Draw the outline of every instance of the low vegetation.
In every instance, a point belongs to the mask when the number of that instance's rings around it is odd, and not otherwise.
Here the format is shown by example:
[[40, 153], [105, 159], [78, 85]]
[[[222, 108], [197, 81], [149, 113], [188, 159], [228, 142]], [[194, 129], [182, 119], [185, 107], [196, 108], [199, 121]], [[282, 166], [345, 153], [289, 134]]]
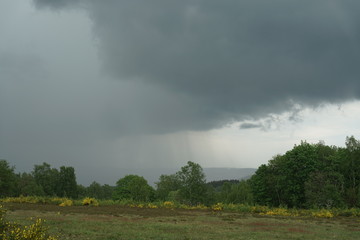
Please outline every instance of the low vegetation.
[[[358, 217], [345, 217], [335, 216], [330, 218], [326, 217], [304, 216], [294, 216], [272, 215], [274, 213], [260, 214], [269, 208], [259, 206], [253, 209], [254, 213], [234, 212], [224, 209], [220, 211], [208, 209], [185, 209], [175, 208], [176, 203], [164, 202], [162, 207], [152, 209], [152, 205], [146, 206], [137, 204], [132, 207], [121, 206], [117, 204], [109, 205], [102, 205], [100, 200], [100, 206], [76, 206], [62, 207], [52, 204], [4, 203], [9, 210], [7, 218], [23, 225], [29, 225], [31, 217], [46, 219], [46, 224], [50, 229], [50, 234], [57, 235], [59, 239], [79, 240], [92, 239], [134, 239], [138, 240], [145, 239], [245, 239], [266, 239], [270, 240], [281, 239], [323, 240], [332, 239], [352, 240], [360, 238], [360, 222]], [[284, 214], [281, 210], [272, 209], [276, 213]], [[243, 209], [251, 210], [250, 206], [242, 206]]]
[[5, 217], [6, 211], [1, 204], [0, 206], [0, 239], [5, 240], [57, 240], [57, 238], [48, 234], [48, 229], [44, 225], [44, 220], [39, 218], [39, 219], [34, 220], [31, 224], [27, 225], [20, 225], [19, 223], [6, 221]]
[[[253, 176], [247, 180], [232, 180], [207, 183], [205, 174], [199, 164], [190, 161], [175, 174], [160, 176], [155, 188], [149, 185], [143, 177], [136, 175], [128, 175], [118, 180], [115, 186], [104, 185], [94, 182], [87, 188], [76, 183], [75, 168], [63, 166], [59, 169], [51, 168], [50, 164], [35, 165], [31, 173], [15, 173], [15, 167], [11, 167], [6, 160], [0, 160], [0, 192], [1, 202], [9, 207], [30, 204], [35, 210], [44, 206], [53, 206], [65, 209], [77, 209], [111, 208], [136, 209], [136, 211], [152, 210], [162, 212], [177, 211], [201, 211], [215, 215], [236, 214], [250, 215], [257, 218], [266, 217], [321, 219], [335, 219], [349, 217], [359, 223], [360, 211], [360, 142], [353, 137], [347, 137], [345, 147], [328, 146], [321, 142], [314, 144], [303, 142], [287, 152], [283, 155], [276, 155], [266, 164], [261, 165]], [[43, 220], [36, 220], [28, 226], [7, 223], [2, 218], [2, 239], [51, 239], [43, 227]], [[29, 229], [35, 230], [40, 234], [35, 238], [27, 238], [30, 234]], [[15, 234], [13, 238], [5, 234]]]
[[124, 207], [142, 209], [161, 209], [184, 210], [204, 210], [222, 213], [234, 213], [253, 214], [261, 216], [308, 217], [322, 218], [345, 217], [360, 217], [360, 208], [353, 208], [309, 209], [302, 209], [278, 207], [272, 207], [257, 205], [235, 204], [230, 204], [218, 203], [208, 206], [202, 204], [194, 205], [188, 205], [176, 202], [168, 201], [160, 202], [162, 201], [152, 202], [139, 202], [131, 200], [121, 200], [116, 201], [112, 200], [98, 200], [94, 198], [87, 198], [75, 200], [64, 198], [36, 197], [26, 197], [23, 196], [19, 197], [11, 197], [0, 199], [0, 202], [5, 203], [20, 203], [35, 204], [56, 205], [61, 207], [80, 206], [110, 206], [114, 205]]

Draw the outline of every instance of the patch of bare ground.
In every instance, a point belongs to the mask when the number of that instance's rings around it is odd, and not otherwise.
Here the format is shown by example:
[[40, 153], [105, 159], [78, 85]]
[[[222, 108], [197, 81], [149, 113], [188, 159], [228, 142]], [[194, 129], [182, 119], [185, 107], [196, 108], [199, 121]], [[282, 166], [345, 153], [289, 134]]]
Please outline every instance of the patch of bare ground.
[[[34, 210], [42, 212], [60, 212], [63, 214], [69, 214], [74, 213], [78, 214], [99, 215], [109, 215], [114, 216], [131, 215], [135, 215], [145, 217], [175, 216], [188, 215], [190, 211], [184, 210], [175, 210], [162, 208], [160, 209], [137, 208], [133, 208], [116, 205], [94, 206], [73, 206], [61, 207], [56, 205], [48, 204], [41, 204], [19, 203], [3, 203], [4, 207], [10, 211], [21, 210]], [[194, 212], [191, 213], [193, 216]]]
[[301, 224], [298, 225], [300, 226], [295, 225], [297, 223], [283, 223], [269, 222], [257, 221], [255, 222], [251, 222], [247, 224], [246, 224], [251, 230], [256, 231], [287, 231], [291, 233], [305, 233], [309, 234], [312, 233], [312, 232], [305, 230]]

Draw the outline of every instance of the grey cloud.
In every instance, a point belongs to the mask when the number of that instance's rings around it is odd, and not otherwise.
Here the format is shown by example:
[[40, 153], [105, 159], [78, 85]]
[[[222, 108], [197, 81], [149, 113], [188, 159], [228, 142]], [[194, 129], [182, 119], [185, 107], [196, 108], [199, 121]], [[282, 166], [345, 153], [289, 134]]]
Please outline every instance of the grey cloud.
[[[255, 119], [265, 117], [272, 113], [279, 113], [292, 110], [295, 104], [299, 103], [305, 106], [315, 107], [324, 102], [336, 103], [360, 97], [360, 87], [358, 79], [360, 74], [358, 66], [360, 54], [360, 17], [357, 11], [360, 6], [360, 2], [349, 0], [339, 1], [319, 0], [321, 1], [257, 0], [234, 1], [230, 0], [221, 1], [215, 0], [181, 1], [157, 0], [153, 1], [135, 0], [133, 1], [83, 1], [93, 23], [93, 33], [99, 41], [99, 53], [104, 73], [116, 79], [133, 82], [156, 88], [159, 92], [157, 96], [150, 95], [148, 99], [140, 98], [135, 106], [140, 107], [136, 111], [142, 131], [169, 132], [189, 129], [194, 130], [212, 129], [232, 121], [243, 120], [250, 116]], [[36, 1], [38, 6], [65, 6], [69, 1]], [[118, 126], [117, 116], [122, 115], [120, 107], [118, 112], [108, 118]], [[289, 119], [295, 119], [296, 114]]]
[[[255, 119], [250, 119], [241, 123], [240, 122], [239, 129], [259, 129], [263, 131], [267, 131], [275, 129], [281, 129], [283, 125], [285, 125], [290, 122], [294, 123], [298, 123], [303, 121], [303, 113], [306, 109], [306, 107], [298, 104], [293, 103], [293, 106], [287, 111], [280, 114], [276, 114], [272, 113], [257, 120]], [[316, 108], [320, 108], [323, 106], [321, 105]]]
[[79, 0], [33, 0], [35, 4], [35, 6], [40, 8], [44, 7], [48, 7], [54, 9], [58, 9], [63, 8], [72, 7], [76, 5], [81, 1]]
[[[242, 128], [257, 127], [261, 130], [278, 129], [284, 123], [301, 121], [303, 107], [321, 108], [323, 102], [339, 104], [353, 98], [359, 98], [359, 13], [360, 1], [306, 0], [301, 1], [289, 0], [161, 0], [106, 0], [30, 0], [32, 5], [25, 1], [0, 1], [0, 114], [0, 158], [8, 159], [20, 171], [29, 171], [33, 165], [46, 161], [56, 167], [63, 165], [74, 166], [82, 179], [103, 181], [104, 175], [118, 179], [121, 169], [154, 166], [180, 166], [188, 160], [218, 161], [216, 155], [211, 153], [211, 143], [207, 144], [207, 133], [186, 133], [190, 130], [208, 130], [239, 121]], [[249, 158], [250, 167], [258, 160]], [[106, 181], [113, 184], [116, 179]], [[33, 5], [39, 10], [34, 12]]]
[[239, 128], [242, 129], [246, 129], [261, 128], [262, 126], [263, 125], [256, 123], [250, 123], [247, 122], [240, 124]]

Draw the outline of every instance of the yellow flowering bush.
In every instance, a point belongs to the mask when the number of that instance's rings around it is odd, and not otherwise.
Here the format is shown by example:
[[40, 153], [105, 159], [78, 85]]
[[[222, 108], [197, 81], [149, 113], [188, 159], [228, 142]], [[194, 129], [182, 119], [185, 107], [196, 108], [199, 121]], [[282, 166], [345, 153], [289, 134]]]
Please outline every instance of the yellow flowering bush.
[[147, 206], [147, 208], [153, 209], [157, 209], [158, 207], [158, 206], [152, 203], [148, 203]]
[[314, 217], [323, 218], [330, 218], [334, 217], [334, 215], [331, 211], [324, 209], [320, 209], [322, 210], [312, 212], [312, 216]]
[[2, 205], [0, 205], [0, 233], [2, 232], [5, 226], [4, 220], [3, 218], [6, 212], [4, 208], [3, 209]]
[[214, 211], [219, 211], [223, 210], [224, 206], [225, 205], [221, 203], [217, 203], [217, 204], [211, 206], [211, 209]]
[[145, 204], [139, 204], [138, 203], [137, 208], [144, 208], [145, 206]]
[[69, 199], [65, 199], [62, 203], [59, 204], [59, 206], [64, 207], [69, 206], [73, 206], [73, 201]]
[[22, 195], [18, 197], [8, 197], [1, 200], [2, 202], [9, 203], [33, 203], [31, 204], [39, 203], [43, 203], [45, 202], [44, 198], [40, 197], [32, 196], [22, 196]]
[[208, 208], [208, 207], [202, 204], [199, 204], [194, 206], [184, 205], [180, 205], [180, 209], [181, 208], [189, 210], [207, 210]]
[[174, 202], [170, 201], [165, 201], [163, 204], [164, 207], [167, 208], [174, 208], [175, 206]]
[[226, 210], [238, 212], [245, 213], [250, 213], [254, 210], [253, 207], [253, 206], [245, 204], [235, 204], [229, 203], [231, 204], [224, 204], [223, 209]]
[[257, 205], [255, 207], [254, 205], [251, 209], [251, 212], [254, 213], [266, 213], [266, 212], [270, 211], [269, 207], [265, 206], [261, 206]]
[[99, 206], [99, 202], [94, 198], [92, 198], [86, 197], [88, 198], [84, 198], [82, 201], [82, 205], [86, 205]]
[[4, 220], [4, 216], [6, 212], [0, 204], [0, 239], [5, 240], [57, 240], [57, 238], [48, 234], [47, 232], [48, 228], [43, 225], [45, 221], [41, 219], [37, 219], [33, 224], [26, 226], [21, 226], [15, 223], [5, 222]]
[[20, 226], [16, 224], [12, 223], [6, 223], [4, 230], [0, 235], [2, 240], [57, 240], [57, 238], [48, 234], [47, 233], [47, 228], [43, 226], [44, 220], [40, 219], [37, 219], [34, 223], [28, 226]]
[[273, 209], [264, 213], [260, 213], [260, 215], [264, 215], [277, 216], [294, 216], [294, 214], [292, 214], [292, 213], [287, 210], [289, 209], [281, 208], [277, 208]]

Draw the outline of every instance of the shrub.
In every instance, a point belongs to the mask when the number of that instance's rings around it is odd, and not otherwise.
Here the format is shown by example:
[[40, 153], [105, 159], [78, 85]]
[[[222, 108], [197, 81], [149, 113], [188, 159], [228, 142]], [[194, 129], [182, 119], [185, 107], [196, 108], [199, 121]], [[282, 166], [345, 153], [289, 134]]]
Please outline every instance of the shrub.
[[92, 198], [86, 197], [88, 198], [84, 198], [82, 202], [83, 205], [86, 206], [92, 205], [93, 206], [99, 206], [99, 202], [94, 198]]
[[69, 199], [66, 199], [61, 203], [58, 205], [62, 207], [69, 206], [73, 206], [73, 201]]
[[277, 208], [273, 209], [264, 213], [260, 213], [260, 215], [264, 215], [277, 216], [292, 216], [294, 215], [287, 210], [289, 209], [281, 208]]
[[48, 228], [43, 225], [45, 221], [41, 219], [37, 219], [33, 224], [26, 226], [20, 226], [19, 224], [7, 222], [4, 220], [4, 216], [6, 212], [0, 204], [0, 239], [5, 240], [57, 240], [57, 238], [48, 234], [47, 232]]
[[175, 206], [174, 202], [170, 201], [165, 201], [163, 204], [164, 207], [167, 208], [174, 208]]
[[211, 209], [214, 211], [219, 211], [223, 210], [224, 206], [224, 204], [222, 203], [218, 203], [216, 204], [211, 206]]
[[330, 218], [334, 217], [334, 215], [331, 211], [324, 209], [320, 209], [322, 210], [312, 212], [312, 216], [314, 217], [323, 218]]

